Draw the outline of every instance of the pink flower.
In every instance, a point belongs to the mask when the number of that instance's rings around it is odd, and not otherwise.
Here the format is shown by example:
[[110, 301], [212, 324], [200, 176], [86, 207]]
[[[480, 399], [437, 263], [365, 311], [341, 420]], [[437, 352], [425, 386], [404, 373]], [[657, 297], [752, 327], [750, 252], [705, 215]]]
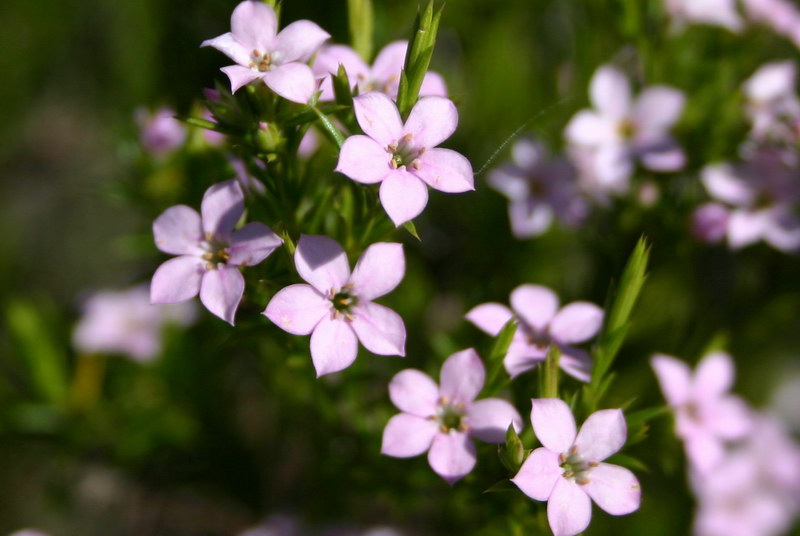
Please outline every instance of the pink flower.
[[730, 217], [730, 211], [723, 205], [719, 203], [711, 202], [702, 205], [695, 210], [692, 216], [690, 229], [692, 234], [696, 239], [709, 244], [716, 244], [724, 240], [728, 229], [728, 225]]
[[748, 101], [747, 110], [753, 125], [751, 134], [756, 140], [761, 141], [770, 139], [790, 144], [796, 143], [798, 136], [798, 125], [800, 125], [800, 103], [795, 92], [796, 67], [793, 61], [778, 62], [768, 63], [760, 68], [745, 82], [743, 89]]
[[749, 18], [756, 22], [761, 22], [771, 27], [773, 31], [793, 41], [796, 46], [800, 46], [800, 10], [794, 2], [787, 0], [743, 0], [743, 5]]
[[277, 34], [277, 19], [271, 6], [255, 0], [244, 0], [234, 9], [231, 19], [231, 32], [203, 42], [200, 47], [211, 46], [224, 53], [238, 64], [220, 69], [229, 77], [233, 93], [249, 82], [261, 78], [269, 88], [282, 97], [295, 102], [304, 103], [309, 101], [316, 89], [316, 81], [310, 67], [305, 63], [330, 35], [313, 22], [306, 20], [295, 21]]
[[[330, 75], [336, 75], [340, 64], [345, 67], [350, 83], [362, 94], [372, 91], [378, 91], [384, 93], [393, 99], [397, 97], [401, 72], [403, 68], [408, 45], [408, 41], [398, 41], [385, 46], [377, 55], [371, 68], [350, 46], [334, 45], [324, 47], [314, 61], [313, 70], [318, 77], [326, 77], [321, 86], [322, 94], [319, 100], [330, 100], [334, 98], [333, 88]], [[427, 72], [423, 80], [419, 96], [448, 96], [444, 79], [437, 73]]]
[[186, 131], [183, 125], [175, 117], [175, 111], [170, 108], [161, 108], [151, 114], [143, 108], [135, 110], [135, 119], [140, 130], [140, 143], [145, 150], [155, 156], [163, 156], [181, 147], [186, 139]]
[[693, 469], [702, 477], [708, 474], [720, 463], [724, 456], [726, 442], [741, 438], [750, 431], [751, 423], [750, 411], [741, 399], [728, 393], [734, 378], [734, 365], [729, 355], [721, 352], [710, 353], [702, 359], [693, 374], [686, 363], [675, 358], [659, 354], [652, 357], [651, 362], [665, 398], [676, 414], [676, 435], [683, 439], [686, 452]]
[[534, 450], [527, 458], [512, 481], [527, 495], [536, 500], [548, 502], [547, 510], [549, 524], [555, 536], [571, 536], [581, 533], [588, 527], [591, 517], [591, 500], [610, 515], [625, 515], [639, 509], [641, 492], [638, 480], [627, 468], [601, 462], [621, 449], [626, 440], [627, 430], [623, 412], [618, 409], [599, 410], [589, 416], [577, 434], [575, 421], [568, 405], [559, 398], [532, 399], [531, 419], [535, 435], [544, 446]]
[[443, 192], [458, 193], [475, 189], [471, 163], [465, 157], [455, 151], [435, 147], [453, 134], [458, 122], [458, 113], [452, 101], [442, 97], [422, 97], [413, 108], [404, 125], [396, 106], [390, 98], [380, 92], [371, 92], [354, 98], [356, 120], [367, 135], [350, 136], [342, 146], [336, 170], [358, 182], [368, 184], [381, 183], [380, 200], [388, 215], [397, 226], [418, 216], [427, 204], [428, 194], [426, 185]]
[[555, 344], [561, 351], [560, 366], [565, 372], [582, 381], [590, 381], [591, 359], [588, 353], [570, 345], [584, 342], [595, 336], [601, 328], [604, 315], [602, 309], [589, 302], [573, 302], [560, 309], [558, 296], [551, 290], [543, 286], [526, 284], [518, 287], [510, 294], [511, 309], [498, 303], [491, 302], [477, 306], [467, 313], [465, 318], [490, 335], [496, 336], [507, 322], [513, 318], [517, 319], [518, 327], [504, 361], [507, 372], [513, 377], [533, 368], [545, 360], [550, 345]]
[[405, 356], [406, 331], [402, 318], [391, 309], [372, 301], [392, 291], [402, 280], [406, 268], [402, 245], [397, 243], [376, 243], [368, 247], [359, 260], [351, 274], [345, 252], [337, 242], [325, 236], [302, 235], [295, 253], [295, 264], [300, 277], [308, 283], [291, 285], [281, 290], [271, 299], [263, 314], [283, 330], [295, 335], [311, 335], [310, 345], [312, 360], [318, 377], [347, 368], [356, 360], [359, 340], [372, 354]]
[[684, 97], [682, 92], [666, 86], [652, 86], [645, 89], [636, 99], [632, 99], [630, 85], [624, 74], [616, 68], [607, 65], [599, 68], [591, 80], [590, 97], [595, 110], [582, 110], [572, 118], [565, 131], [566, 139], [576, 147], [589, 151], [591, 163], [588, 170], [597, 184], [604, 190], [620, 193], [627, 190], [629, 178], [633, 170], [633, 160], [637, 157], [646, 168], [655, 171], [675, 171], [684, 166], [685, 154], [668, 132], [679, 118], [684, 108]]
[[262, 261], [276, 248], [282, 244], [282, 240], [265, 225], [258, 222], [251, 222], [233, 231], [244, 212], [244, 195], [235, 178], [210, 187], [202, 198], [201, 215], [186, 205], [173, 206], [162, 213], [152, 224], [156, 245], [161, 251], [179, 256], [164, 263], [156, 270], [151, 283], [151, 302], [156, 303], [176, 303], [191, 299], [199, 293], [201, 301], [209, 311], [233, 325], [235, 313], [244, 291], [245, 281], [238, 267], [256, 265]]
[[522, 419], [512, 405], [504, 400], [491, 398], [475, 401], [483, 386], [485, 378], [484, 366], [476, 352], [472, 348], [452, 354], [442, 365], [439, 387], [427, 374], [415, 369], [407, 369], [395, 375], [389, 386], [390, 400], [403, 412], [391, 418], [384, 429], [381, 452], [386, 455], [403, 458], [416, 456], [428, 451], [428, 460], [432, 469], [451, 484], [467, 475], [477, 462], [473, 437], [492, 444], [505, 442], [505, 433], [511, 423], [517, 431], [522, 430]]
[[722, 26], [736, 32], [742, 28], [742, 20], [736, 9], [736, 0], [665, 0], [667, 9], [680, 25], [689, 22]]

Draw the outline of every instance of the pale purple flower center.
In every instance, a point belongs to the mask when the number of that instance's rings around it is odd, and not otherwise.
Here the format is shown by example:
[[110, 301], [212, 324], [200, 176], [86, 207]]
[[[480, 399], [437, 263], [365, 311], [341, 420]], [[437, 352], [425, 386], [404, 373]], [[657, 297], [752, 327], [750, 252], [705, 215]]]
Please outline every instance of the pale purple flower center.
[[358, 297], [352, 293], [353, 284], [349, 283], [340, 289], [331, 289], [328, 293], [327, 298], [331, 301], [333, 318], [338, 318], [342, 316], [349, 321], [353, 321], [353, 309], [358, 303]]
[[463, 403], [458, 403], [454, 404], [445, 397], [441, 397], [438, 402], [437, 415], [430, 417], [438, 422], [441, 433], [446, 433], [452, 430], [459, 432], [465, 432], [469, 429], [464, 421], [466, 409]]
[[230, 257], [227, 241], [221, 239], [211, 233], [205, 233], [203, 242], [201, 240], [200, 247], [205, 251], [200, 257], [206, 261], [206, 269], [216, 269], [219, 264], [226, 264]]
[[391, 154], [390, 165], [393, 169], [397, 169], [406, 167], [410, 167], [416, 170], [420, 170], [420, 164], [419, 157], [425, 153], [426, 148], [417, 148], [411, 143], [413, 135], [409, 132], [397, 142], [387, 146], [386, 151]]
[[589, 473], [592, 468], [598, 466], [597, 462], [586, 461], [578, 452], [577, 446], [573, 445], [568, 452], [559, 455], [560, 468], [564, 469], [561, 476], [568, 480], [575, 482], [581, 485], [585, 485], [589, 483]]

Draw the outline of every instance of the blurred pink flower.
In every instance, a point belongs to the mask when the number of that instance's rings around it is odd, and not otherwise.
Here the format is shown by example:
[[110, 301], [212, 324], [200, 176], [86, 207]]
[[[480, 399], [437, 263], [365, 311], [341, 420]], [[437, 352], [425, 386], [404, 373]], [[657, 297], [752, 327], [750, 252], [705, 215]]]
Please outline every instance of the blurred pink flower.
[[244, 212], [244, 195], [236, 178], [214, 185], [207, 190], [202, 201], [201, 210], [202, 216], [186, 205], [173, 206], [162, 213], [152, 224], [156, 246], [163, 252], [179, 256], [162, 264], [154, 273], [151, 285], [151, 302], [156, 303], [176, 303], [191, 299], [199, 293], [201, 301], [209, 311], [233, 325], [235, 313], [244, 291], [245, 282], [239, 268], [260, 263], [276, 248], [282, 244], [282, 240], [263, 223], [251, 222], [233, 231]]
[[330, 35], [313, 22], [306, 20], [295, 21], [278, 33], [276, 16], [273, 8], [261, 1], [245, 0], [234, 9], [231, 19], [231, 32], [203, 42], [200, 47], [212, 46], [225, 54], [238, 64], [220, 69], [229, 77], [233, 93], [251, 81], [261, 78], [269, 88], [282, 97], [295, 102], [307, 103], [318, 87], [311, 68], [305, 64]]
[[736, 32], [742, 29], [743, 24], [737, 9], [736, 0], [665, 0], [667, 9], [679, 25], [690, 23], [698, 23], [722, 26]]
[[791, 61], [767, 63], [757, 70], [743, 85], [744, 92], [747, 99], [747, 111], [752, 123], [751, 135], [758, 141], [771, 140], [792, 144], [798, 142], [800, 122], [800, 101], [795, 93], [796, 65]]
[[302, 138], [298, 147], [298, 155], [302, 158], [310, 158], [318, 149], [320, 145], [320, 139], [319, 135], [315, 129], [309, 128]]
[[237, 157], [229, 157], [229, 161], [235, 173], [235, 178], [245, 195], [265, 195], [266, 189], [263, 183], [256, 178], [252, 176], [248, 170], [244, 161]]
[[439, 385], [425, 373], [415, 369], [407, 369], [394, 376], [389, 386], [391, 401], [403, 412], [392, 417], [384, 428], [381, 451], [385, 455], [404, 458], [416, 456], [428, 451], [428, 461], [433, 470], [451, 484], [467, 475], [477, 462], [473, 437], [489, 443], [503, 443], [510, 424], [519, 432], [524, 424], [515, 408], [505, 400], [494, 398], [475, 400], [483, 387], [485, 379], [484, 367], [476, 351], [470, 348], [451, 355], [442, 366]]
[[743, 0], [743, 5], [747, 16], [753, 21], [763, 23], [771, 27], [773, 31], [793, 41], [796, 46], [800, 46], [800, 10], [795, 3], [787, 0]]
[[282, 289], [271, 299], [263, 314], [280, 328], [294, 335], [311, 335], [310, 347], [312, 360], [318, 377], [345, 369], [356, 360], [359, 340], [372, 354], [405, 356], [406, 331], [402, 318], [391, 309], [373, 302], [373, 300], [390, 292], [399, 284], [405, 274], [405, 262], [402, 244], [381, 242], [370, 245], [360, 258], [351, 274], [346, 254], [337, 242], [325, 236], [301, 235], [295, 254], [295, 264], [300, 277], [310, 284], [295, 284]]
[[512, 317], [518, 321], [518, 327], [503, 363], [507, 371], [513, 377], [533, 368], [544, 361], [551, 344], [557, 345], [561, 352], [560, 365], [565, 372], [582, 381], [590, 381], [591, 359], [588, 353], [571, 345], [586, 341], [595, 336], [601, 328], [604, 316], [602, 309], [595, 304], [580, 301], [570, 303], [559, 310], [559, 298], [552, 290], [544, 286], [525, 284], [516, 288], [510, 295], [511, 309], [501, 304], [491, 302], [477, 306], [466, 314], [466, 319], [488, 334], [495, 337]]
[[186, 131], [182, 123], [175, 118], [176, 113], [173, 109], [164, 107], [157, 110], [152, 114], [143, 108], [138, 108], [135, 112], [134, 116], [140, 131], [140, 143], [145, 151], [155, 156], [163, 156], [181, 147], [186, 139]]
[[552, 398], [532, 399], [531, 419], [535, 435], [544, 446], [534, 450], [527, 458], [516, 476], [511, 479], [524, 493], [535, 500], [548, 502], [547, 510], [549, 525], [555, 536], [574, 536], [584, 531], [590, 523], [592, 499], [601, 509], [612, 515], [625, 515], [639, 509], [641, 492], [638, 480], [627, 468], [601, 462], [620, 450], [626, 441], [627, 429], [622, 410], [610, 409], [597, 411], [590, 415], [577, 433], [575, 420], [568, 405], [563, 400]]
[[366, 184], [381, 183], [380, 200], [391, 220], [398, 226], [418, 216], [427, 204], [428, 194], [426, 185], [446, 193], [458, 193], [474, 190], [473, 170], [469, 161], [462, 155], [449, 149], [435, 147], [451, 136], [458, 124], [458, 113], [452, 101], [442, 97], [423, 97], [414, 105], [404, 125], [394, 102], [381, 92], [371, 92], [354, 98], [355, 114], [359, 124], [367, 135], [350, 136], [342, 146], [336, 170], [358, 182]]
[[730, 211], [724, 205], [714, 202], [710, 202], [699, 206], [693, 213], [690, 226], [692, 236], [697, 239], [708, 244], [716, 244], [722, 242], [725, 238], [727, 233], [730, 216]]

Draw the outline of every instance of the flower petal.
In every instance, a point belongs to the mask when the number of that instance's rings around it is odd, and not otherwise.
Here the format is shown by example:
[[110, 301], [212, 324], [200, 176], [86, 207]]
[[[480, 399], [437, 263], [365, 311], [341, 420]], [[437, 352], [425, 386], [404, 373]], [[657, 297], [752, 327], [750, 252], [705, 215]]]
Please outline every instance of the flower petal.
[[212, 234], [216, 238], [229, 238], [232, 231], [244, 212], [244, 196], [238, 181], [231, 179], [211, 186], [205, 193], [201, 204], [202, 224], [204, 232]]
[[231, 16], [231, 25], [232, 33], [245, 47], [255, 49], [262, 53], [271, 50], [277, 33], [277, 20], [274, 10], [268, 5], [263, 2], [252, 0], [246, 0], [237, 5]]
[[308, 20], [298, 20], [288, 25], [282, 30], [277, 35], [273, 53], [279, 62], [286, 64], [293, 62], [307, 62], [311, 57], [331, 35], [315, 23]]
[[573, 377], [583, 382], [589, 382], [591, 378], [592, 364], [592, 359], [588, 352], [583, 350], [566, 345], [561, 345], [559, 348], [561, 352], [559, 363], [560, 368]]
[[716, 399], [729, 391], [733, 385], [734, 381], [735, 371], [734, 363], [729, 354], [722, 352], [714, 352], [704, 356], [698, 364], [696, 368], [692, 384], [692, 393], [697, 399], [704, 400]]
[[443, 77], [438, 73], [430, 71], [424, 75], [420, 89], [419, 96], [421, 97], [432, 96], [447, 97], [448, 95], [447, 85]]
[[691, 382], [691, 371], [688, 365], [684, 362], [673, 357], [662, 354], [655, 354], [651, 359], [651, 365], [655, 373], [666, 401], [672, 406], [678, 406], [684, 404], [688, 399]]
[[245, 284], [243, 276], [236, 267], [219, 266], [217, 269], [207, 270], [203, 276], [200, 288], [200, 299], [204, 306], [213, 314], [233, 325], [236, 311], [243, 295]]
[[301, 63], [287, 63], [264, 73], [261, 76], [267, 86], [278, 95], [288, 100], [299, 103], [304, 104], [310, 100], [317, 88], [317, 82], [310, 67]]
[[436, 433], [427, 457], [431, 468], [451, 485], [465, 476], [474, 468], [476, 461], [476, 450], [474, 444], [467, 434], [451, 431], [447, 433]]
[[512, 291], [510, 298], [511, 307], [521, 318], [527, 325], [538, 331], [545, 330], [555, 315], [558, 308], [559, 302], [557, 295], [547, 287], [536, 285], [525, 284], [518, 287]]
[[350, 366], [356, 360], [358, 349], [357, 338], [349, 323], [342, 318], [334, 319], [326, 314], [315, 328], [310, 339], [310, 349], [313, 363], [318, 377], [331, 373], [340, 371]]
[[283, 240], [264, 224], [259, 222], [251, 222], [236, 230], [232, 235], [228, 251], [229, 255], [228, 264], [235, 266], [252, 266], [260, 263], [278, 247], [282, 245]]
[[564, 134], [568, 142], [578, 145], [593, 147], [615, 140], [618, 136], [615, 132], [615, 123], [595, 112], [591, 110], [582, 110], [575, 114], [567, 125]]
[[403, 279], [405, 272], [405, 260], [402, 243], [379, 242], [369, 246], [357, 262], [349, 281], [353, 286], [353, 292], [359, 299], [372, 300], [391, 292]]
[[528, 199], [521, 201], [512, 201], [509, 205], [509, 217], [511, 228], [515, 236], [519, 238], [527, 238], [540, 235], [549, 229], [552, 223], [555, 214], [552, 207], [546, 203], [538, 202], [532, 199]]
[[517, 433], [523, 429], [523, 422], [517, 410], [507, 401], [496, 398], [489, 398], [472, 402], [467, 408], [466, 415], [466, 421], [469, 435], [489, 443], [504, 443], [506, 431], [512, 423]]
[[667, 172], [676, 171], [684, 167], [686, 163], [686, 157], [684, 152], [674, 139], [668, 136], [655, 140], [644, 140], [639, 142], [640, 145], [637, 150], [643, 166], [648, 169], [659, 172]]
[[701, 173], [701, 180], [707, 191], [713, 198], [738, 207], [743, 206], [748, 206], [754, 201], [755, 193], [752, 186], [748, 182], [742, 178], [734, 167], [728, 164], [718, 164], [704, 167]]
[[513, 318], [513, 312], [502, 304], [490, 302], [476, 306], [465, 315], [465, 318], [483, 331], [492, 336], [497, 336], [507, 322]]
[[295, 254], [295, 264], [301, 278], [312, 285], [316, 290], [325, 295], [332, 291], [338, 291], [346, 284], [350, 275], [348, 260], [346, 254], [340, 245], [334, 240], [326, 236], [316, 235], [301, 235]]
[[522, 340], [513, 340], [508, 352], [504, 359], [504, 366], [509, 375], [513, 378], [525, 372], [534, 368], [546, 360], [547, 348], [536, 345], [532, 345]]
[[410, 145], [418, 149], [429, 149], [437, 146], [452, 135], [458, 125], [458, 112], [454, 103], [445, 97], [430, 96], [419, 99], [412, 109], [403, 128], [403, 136], [411, 135]]
[[393, 222], [397, 227], [418, 216], [424, 209], [428, 200], [427, 185], [415, 176], [403, 170], [394, 170], [387, 175], [381, 184], [379, 195], [382, 205]]
[[474, 178], [472, 166], [467, 158], [455, 151], [448, 149], [436, 149], [428, 149], [419, 159], [419, 169], [411, 168], [411, 172], [433, 188], [446, 193], [459, 193], [474, 190]]
[[181, 256], [169, 260], [160, 265], [153, 275], [150, 290], [151, 303], [156, 304], [176, 303], [190, 299], [197, 295], [200, 289], [201, 278], [205, 270], [203, 261], [193, 256]]
[[766, 226], [766, 220], [764, 211], [754, 211], [741, 209], [731, 211], [728, 221], [727, 234], [728, 243], [732, 249], [739, 249], [759, 241], [763, 236]]
[[343, 45], [330, 45], [322, 48], [315, 58], [312, 69], [317, 76], [329, 74], [336, 75], [341, 64], [344, 67], [352, 86], [357, 80], [362, 77], [366, 78], [369, 74], [369, 67], [359, 55], [351, 47]]
[[195, 210], [185, 205], [178, 205], [166, 209], [153, 223], [153, 232], [156, 246], [163, 252], [178, 255], [186, 254], [191, 255], [202, 253], [198, 246], [203, 237], [200, 216]]
[[389, 396], [394, 405], [401, 411], [421, 417], [427, 418], [436, 414], [439, 395], [439, 387], [427, 374], [415, 369], [406, 369], [396, 374], [389, 383]]
[[548, 500], [547, 512], [549, 524], [554, 536], [574, 536], [584, 531], [589, 525], [591, 518], [591, 501], [589, 497], [577, 483], [559, 477]]
[[601, 509], [612, 515], [625, 515], [636, 511], [639, 507], [641, 499], [641, 490], [639, 482], [632, 472], [625, 468], [612, 464], [600, 463], [599, 465], [590, 469], [588, 476], [589, 483], [583, 485], [583, 489]]
[[353, 101], [356, 118], [363, 131], [383, 147], [397, 143], [402, 135], [403, 126], [399, 112], [395, 104], [389, 97], [382, 93], [373, 91], [354, 98]]
[[215, 38], [203, 41], [200, 46], [203, 47], [210, 46], [222, 52], [238, 64], [244, 66], [248, 66], [251, 60], [250, 55], [251, 51], [241, 43], [230, 32], [221, 35]]
[[543, 446], [556, 453], [565, 453], [573, 444], [576, 437], [576, 427], [574, 418], [568, 405], [562, 400], [555, 398], [532, 399], [531, 422], [536, 436]]
[[228, 76], [231, 86], [232, 93], [234, 93], [247, 84], [257, 79], [261, 78], [261, 73], [253, 69], [237, 65], [222, 67], [220, 70]]
[[353, 308], [353, 319], [350, 325], [365, 348], [376, 355], [392, 355], [405, 356], [405, 349], [406, 331], [402, 318], [394, 311], [384, 306], [367, 301], [363, 301]]
[[483, 386], [485, 379], [485, 371], [483, 363], [474, 349], [470, 348], [455, 353], [448, 357], [442, 366], [440, 374], [440, 395], [451, 403], [456, 404], [461, 403], [468, 404], [476, 398]]
[[438, 430], [438, 426], [435, 421], [404, 413], [400, 413], [391, 418], [384, 429], [382, 439], [381, 453], [392, 457], [403, 458], [417, 456], [428, 450]]
[[541, 501], [547, 501], [562, 473], [559, 460], [559, 454], [540, 446], [532, 452], [525, 460], [518, 473], [511, 481], [530, 498]]
[[726, 454], [723, 442], [709, 433], [704, 431], [698, 431], [689, 436], [684, 438], [684, 445], [688, 459], [691, 465], [692, 470], [696, 472], [700, 477], [708, 477], [712, 472], [723, 460]]
[[573, 302], [562, 308], [552, 319], [549, 330], [552, 337], [560, 343], [573, 344], [584, 342], [593, 337], [599, 332], [603, 322], [604, 314], [602, 309], [596, 305], [588, 302]]
[[262, 314], [283, 330], [295, 335], [308, 335], [325, 315], [330, 312], [331, 303], [309, 285], [301, 284], [294, 284], [281, 289], [270, 301]]
[[641, 92], [638, 97], [634, 106], [634, 121], [638, 130], [650, 135], [666, 133], [673, 124], [677, 122], [683, 111], [685, 104], [685, 97], [682, 91], [666, 86], [651, 86]]
[[631, 107], [631, 95], [629, 82], [625, 74], [615, 67], [606, 65], [599, 68], [595, 73], [590, 83], [590, 97], [594, 106], [601, 114], [614, 119], [621, 119], [627, 116]]
[[371, 77], [377, 81], [388, 81], [394, 77], [399, 81], [400, 74], [404, 66], [408, 43], [407, 41], [395, 41], [385, 46], [377, 55], [373, 63], [371, 71]]
[[729, 440], [736, 440], [741, 439], [752, 430], [754, 419], [750, 408], [745, 401], [736, 396], [725, 396], [717, 400], [704, 417], [710, 430], [719, 437]]
[[626, 441], [627, 433], [627, 425], [622, 410], [618, 409], [607, 409], [597, 411], [591, 414], [582, 425], [574, 444], [578, 448], [578, 453], [585, 461], [596, 462], [602, 461], [620, 450]]
[[366, 184], [372, 184], [380, 182], [389, 174], [392, 169], [390, 165], [391, 155], [387, 150], [370, 137], [362, 135], [355, 135], [347, 138], [340, 149], [339, 158], [335, 171], [341, 173], [358, 182]]

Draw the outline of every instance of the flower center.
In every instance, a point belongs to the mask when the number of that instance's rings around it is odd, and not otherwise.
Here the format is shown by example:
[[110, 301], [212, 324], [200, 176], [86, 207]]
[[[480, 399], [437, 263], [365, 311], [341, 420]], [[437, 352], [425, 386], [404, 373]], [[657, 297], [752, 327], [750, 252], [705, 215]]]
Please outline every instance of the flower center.
[[272, 59], [270, 53], [268, 52], [261, 53], [260, 51], [254, 49], [251, 53], [251, 57], [250, 68], [256, 69], [261, 72], [266, 72], [272, 69], [272, 65], [271, 61]]
[[205, 251], [200, 257], [206, 261], [206, 269], [216, 269], [219, 264], [226, 264], [230, 257], [227, 243], [221, 240], [210, 233], [206, 233], [203, 240], [200, 244], [201, 248]]
[[333, 308], [334, 318], [338, 318], [340, 315], [345, 317], [348, 321], [353, 319], [352, 309], [358, 302], [358, 298], [352, 292], [352, 284], [349, 283], [337, 291], [331, 289], [329, 297]]
[[460, 403], [453, 405], [443, 396], [439, 402], [439, 408], [437, 414], [436, 419], [439, 424], [441, 432], [446, 433], [451, 430], [455, 430], [459, 432], [464, 432], [468, 430], [467, 425], [463, 422], [464, 418], [464, 405]]
[[629, 140], [633, 138], [636, 132], [636, 126], [633, 120], [625, 119], [619, 122], [617, 129], [619, 136], [625, 140]]
[[559, 455], [560, 467], [563, 469], [562, 476], [568, 480], [584, 485], [589, 483], [588, 475], [591, 468], [596, 467], [599, 463], [584, 460], [584, 458], [578, 454], [577, 446], [573, 445], [567, 453], [563, 453]]
[[388, 145], [386, 149], [391, 155], [390, 165], [393, 169], [397, 169], [409, 166], [416, 170], [420, 169], [420, 164], [419, 157], [423, 155], [426, 151], [425, 147], [417, 149], [411, 144], [412, 134], [408, 133], [400, 139], [397, 143]]
[[546, 331], [538, 330], [530, 326], [521, 319], [518, 319], [519, 329], [521, 329], [527, 343], [542, 348], [548, 347], [552, 341], [549, 335]]

